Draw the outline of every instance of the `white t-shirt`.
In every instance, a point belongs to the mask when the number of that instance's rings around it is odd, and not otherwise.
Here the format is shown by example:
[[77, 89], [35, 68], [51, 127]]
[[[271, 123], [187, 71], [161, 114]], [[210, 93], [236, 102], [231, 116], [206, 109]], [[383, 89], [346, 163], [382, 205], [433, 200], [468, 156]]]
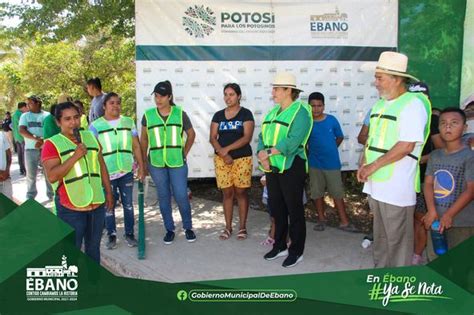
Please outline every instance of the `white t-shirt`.
[[[374, 199], [382, 202], [401, 207], [412, 206], [416, 204], [415, 180], [417, 161], [409, 156], [406, 156], [394, 163], [394, 168], [392, 177], [388, 181], [380, 182], [376, 182], [369, 179], [364, 185], [363, 192], [368, 194]], [[399, 131], [399, 141], [412, 142], [416, 142], [415, 147], [411, 154], [418, 156], [422, 148], [424, 137], [424, 129], [428, 119], [426, 111], [422, 102], [418, 98], [410, 102], [400, 114]], [[395, 100], [385, 102], [385, 106], [390, 106]]]
[[7, 163], [6, 150], [11, 149], [10, 144], [6, 136], [3, 131], [0, 131], [0, 170], [4, 171], [5, 170], [6, 170]]

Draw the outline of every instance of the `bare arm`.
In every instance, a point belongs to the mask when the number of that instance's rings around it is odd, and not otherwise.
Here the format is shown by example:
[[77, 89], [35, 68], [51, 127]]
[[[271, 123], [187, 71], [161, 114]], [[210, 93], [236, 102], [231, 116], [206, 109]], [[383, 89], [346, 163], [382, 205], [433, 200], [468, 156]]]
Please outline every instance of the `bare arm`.
[[229, 145], [223, 148], [222, 148], [224, 155], [226, 155], [231, 151], [242, 147], [250, 143], [251, 140], [253, 136], [254, 126], [254, 121], [247, 121], [243, 123], [244, 130], [244, 134], [241, 138]]
[[368, 137], [369, 127], [365, 125], [362, 126], [357, 138], [359, 144], [365, 145], [367, 141]]
[[147, 166], [146, 162], [145, 162], [147, 158], [148, 144], [148, 139], [147, 128], [146, 126], [142, 126], [141, 133], [140, 142], [141, 152], [144, 163], [145, 177], [147, 173]]
[[194, 142], [195, 138], [195, 132], [193, 128], [189, 128], [189, 129], [185, 131], [187, 136], [184, 148], [184, 155], [186, 158]]
[[219, 153], [219, 152], [222, 148], [219, 143], [218, 140], [218, 128], [219, 124], [215, 122], [211, 122], [210, 131], [210, 136], [209, 141], [213, 147], [216, 152]]
[[343, 142], [344, 138], [345, 137], [337, 137], [336, 140], [337, 147], [339, 147], [342, 142]]
[[137, 162], [139, 167], [138, 172], [138, 176], [141, 181], [143, 181], [145, 176], [144, 173], [144, 163], [142, 155], [142, 151], [138, 137], [133, 137], [132, 140], [132, 148], [134, 157]]
[[425, 226], [425, 229], [430, 229], [431, 226], [434, 220], [436, 220], [438, 217], [435, 207], [434, 196], [434, 177], [432, 176], [428, 176], [428, 174], [425, 178], [424, 183], [424, 187], [423, 191], [427, 209], [427, 213], [426, 214], [423, 218], [422, 220]]

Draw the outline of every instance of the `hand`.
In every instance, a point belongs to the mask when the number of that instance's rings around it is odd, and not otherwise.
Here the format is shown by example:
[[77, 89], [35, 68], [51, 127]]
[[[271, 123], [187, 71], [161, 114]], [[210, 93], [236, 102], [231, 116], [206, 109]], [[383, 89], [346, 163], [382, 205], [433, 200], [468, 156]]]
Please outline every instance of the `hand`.
[[43, 139], [36, 139], [35, 147], [36, 149], [40, 149], [42, 147], [43, 143]]
[[425, 229], [427, 230], [431, 229], [431, 225], [432, 225], [434, 221], [438, 219], [437, 213], [436, 212], [432, 212], [428, 211], [422, 218], [422, 221], [424, 224]]
[[260, 151], [259, 151], [257, 156], [259, 161], [262, 162], [260, 161], [266, 160], [268, 159], [268, 155], [266, 151], [267, 150], [262, 150]]
[[262, 176], [260, 179], [260, 182], [262, 186], [266, 186], [266, 176]]
[[106, 193], [106, 197], [105, 206], [107, 212], [112, 212], [114, 207], [114, 198], [112, 193]]
[[9, 172], [7, 171], [0, 171], [0, 181], [3, 181], [8, 179], [9, 177]]
[[146, 169], [139, 167], [137, 171], [137, 176], [140, 182], [141, 181], [143, 184], [146, 176], [145, 174], [146, 170]]
[[451, 228], [452, 226], [453, 219], [451, 215], [447, 213], [446, 213], [441, 217], [440, 222], [440, 233], [442, 233], [447, 229]]
[[79, 143], [77, 146], [75, 151], [72, 157], [72, 158], [76, 159], [76, 161], [87, 154], [87, 150], [86, 146], [82, 143]]
[[374, 163], [370, 163], [370, 164], [363, 165], [363, 166], [359, 168], [357, 174], [357, 178], [359, 182], [367, 182], [369, 176], [373, 174], [377, 169]]
[[229, 150], [224, 147], [225, 148], [220, 148], [217, 152], [219, 156], [223, 158], [229, 154]]
[[233, 158], [229, 155], [227, 155], [223, 157], [224, 163], [228, 165], [232, 164], [233, 162]]
[[260, 162], [262, 166], [265, 171], [271, 171], [271, 169], [270, 164], [268, 159], [267, 159], [265, 160], [264, 160]]

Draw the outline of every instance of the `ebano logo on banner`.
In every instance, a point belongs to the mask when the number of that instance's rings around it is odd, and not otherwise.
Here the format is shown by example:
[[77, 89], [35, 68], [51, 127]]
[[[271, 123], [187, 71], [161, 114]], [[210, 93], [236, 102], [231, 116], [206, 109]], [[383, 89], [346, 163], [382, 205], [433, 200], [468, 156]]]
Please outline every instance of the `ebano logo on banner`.
[[67, 266], [67, 257], [63, 255], [61, 265], [55, 266], [46, 266], [43, 268], [27, 268], [26, 289], [26, 297], [28, 301], [76, 301], [78, 294], [78, 282], [77, 278], [78, 270], [77, 266], [73, 265]]
[[348, 38], [349, 25], [347, 13], [340, 13], [339, 9], [336, 7], [334, 13], [326, 13], [319, 15], [310, 15], [310, 28], [311, 34], [313, 38]]

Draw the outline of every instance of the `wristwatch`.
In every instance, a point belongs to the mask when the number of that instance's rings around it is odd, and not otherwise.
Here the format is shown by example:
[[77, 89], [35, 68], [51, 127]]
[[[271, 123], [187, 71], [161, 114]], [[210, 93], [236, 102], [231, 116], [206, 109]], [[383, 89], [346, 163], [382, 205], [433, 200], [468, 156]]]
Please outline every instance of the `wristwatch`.
[[268, 156], [272, 156], [273, 155], [272, 152], [271, 148], [270, 148], [266, 150], [266, 152]]

